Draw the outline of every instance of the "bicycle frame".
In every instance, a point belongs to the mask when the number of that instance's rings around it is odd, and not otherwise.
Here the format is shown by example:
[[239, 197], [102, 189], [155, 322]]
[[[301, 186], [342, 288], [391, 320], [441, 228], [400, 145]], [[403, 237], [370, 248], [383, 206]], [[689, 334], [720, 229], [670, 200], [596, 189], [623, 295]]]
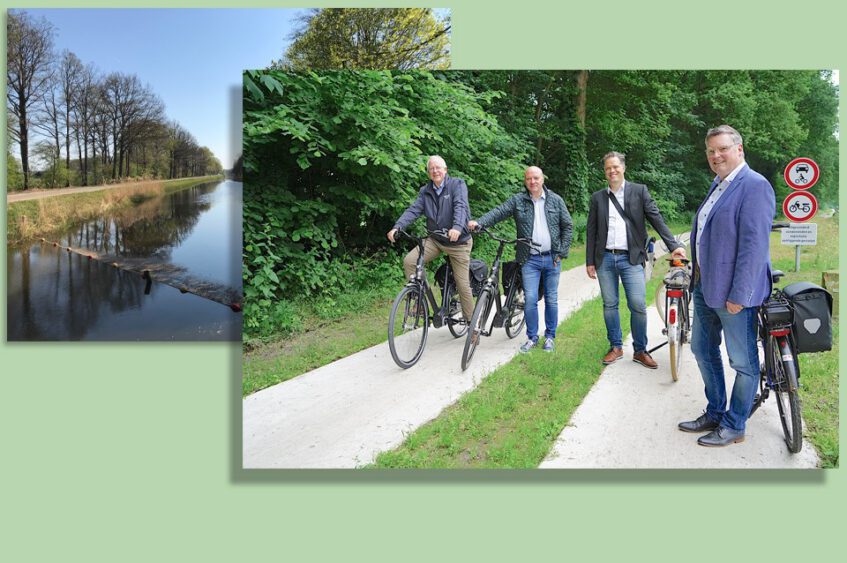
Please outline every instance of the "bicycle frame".
[[[421, 286], [425, 296], [429, 303], [433, 312], [429, 320], [434, 328], [439, 328], [451, 321], [449, 314], [449, 303], [448, 296], [453, 283], [451, 275], [452, 269], [452, 265], [448, 256], [446, 259], [446, 278], [444, 286], [441, 289], [441, 303], [439, 306], [426, 275], [424, 261], [424, 240], [429, 237], [416, 237], [401, 230], [397, 231], [404, 236], [415, 241], [419, 251], [416, 264], [416, 270], [413, 278], [408, 281], [407, 285]], [[427, 231], [429, 235], [439, 233]]]
[[479, 333], [484, 336], [490, 336], [494, 328], [503, 328], [505, 321], [505, 314], [509, 307], [517, 291], [517, 285], [514, 281], [518, 274], [517, 271], [513, 276], [505, 302], [501, 303], [501, 298], [502, 294], [500, 290], [499, 275], [502, 259], [502, 255], [507, 244], [518, 243], [527, 244], [524, 239], [517, 239], [511, 241], [497, 237], [483, 228], [481, 231], [498, 241], [499, 245], [491, 271], [483, 286], [481, 292], [489, 289], [493, 289], [493, 298], [492, 300], [488, 302], [484, 317], [487, 321], [490, 315], [493, 300], [496, 306], [496, 312], [494, 317], [490, 322], [487, 329], [484, 329]]

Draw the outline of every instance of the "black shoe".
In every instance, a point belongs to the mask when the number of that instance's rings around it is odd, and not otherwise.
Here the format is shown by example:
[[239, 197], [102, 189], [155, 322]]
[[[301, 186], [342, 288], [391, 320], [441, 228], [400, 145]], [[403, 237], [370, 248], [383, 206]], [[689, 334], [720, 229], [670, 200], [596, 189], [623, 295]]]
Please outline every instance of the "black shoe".
[[708, 434], [699, 438], [697, 443], [700, 445], [710, 447], [720, 447], [735, 443], [743, 442], [745, 438], [744, 432], [734, 430], [721, 426], [720, 426]]
[[702, 432], [713, 431], [719, 427], [719, 423], [711, 420], [705, 412], [695, 420], [682, 422], [677, 425], [679, 429], [686, 432]]

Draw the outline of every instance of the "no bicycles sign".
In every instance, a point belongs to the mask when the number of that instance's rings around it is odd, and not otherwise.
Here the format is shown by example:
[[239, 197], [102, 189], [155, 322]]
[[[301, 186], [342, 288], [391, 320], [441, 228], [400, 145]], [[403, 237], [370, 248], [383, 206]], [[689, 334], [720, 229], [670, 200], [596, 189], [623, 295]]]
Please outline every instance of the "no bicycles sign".
[[784, 178], [787, 184], [792, 188], [796, 190], [805, 190], [811, 188], [818, 181], [820, 174], [818, 165], [811, 158], [794, 158], [786, 167], [784, 171]]
[[784, 215], [790, 220], [796, 222], [804, 222], [809, 220], [816, 214], [818, 206], [817, 200], [812, 194], [805, 191], [796, 191], [788, 195], [785, 199], [782, 207]]

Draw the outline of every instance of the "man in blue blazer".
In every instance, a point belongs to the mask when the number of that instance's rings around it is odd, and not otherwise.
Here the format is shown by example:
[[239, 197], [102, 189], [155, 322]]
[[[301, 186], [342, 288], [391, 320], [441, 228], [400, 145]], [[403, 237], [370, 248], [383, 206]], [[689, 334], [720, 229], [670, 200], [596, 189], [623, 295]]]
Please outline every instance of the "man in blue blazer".
[[[694, 317], [691, 346], [703, 378], [708, 405], [706, 411], [697, 419], [680, 423], [678, 428], [687, 432], [710, 432], [697, 440], [702, 446], [722, 446], [743, 441], [746, 421], [749, 416], [759, 379], [759, 363], [757, 347], [757, 308], [771, 292], [769, 240], [775, 209], [775, 194], [768, 180], [750, 168], [745, 161], [741, 134], [727, 124], [708, 130], [706, 137], [706, 154], [711, 169], [716, 175], [706, 199], [697, 211], [691, 234], [692, 260], [695, 266], [693, 289]], [[720, 349], [722, 332], [731, 364], [736, 373], [728, 411], [724, 372]]]

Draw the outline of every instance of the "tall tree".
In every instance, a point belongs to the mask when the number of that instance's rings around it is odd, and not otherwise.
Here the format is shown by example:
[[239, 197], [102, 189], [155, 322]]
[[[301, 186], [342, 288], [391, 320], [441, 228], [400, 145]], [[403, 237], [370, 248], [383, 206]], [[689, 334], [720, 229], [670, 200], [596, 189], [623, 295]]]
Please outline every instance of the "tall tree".
[[289, 70], [324, 69], [406, 69], [415, 68], [438, 69], [448, 68], [450, 63], [449, 35], [451, 27], [449, 19], [441, 20], [435, 17], [432, 8], [400, 8], [396, 9], [312, 9], [301, 20], [302, 26], [292, 36], [293, 41], [281, 62], [276, 62], [272, 66]]
[[23, 177], [23, 189], [29, 189], [29, 139], [30, 111], [40, 99], [45, 82], [50, 79], [53, 54], [53, 27], [46, 19], [34, 20], [24, 12], [9, 12], [7, 27], [7, 105], [17, 124], [16, 130], [12, 132], [14, 140], [19, 142]]
[[[66, 169], [70, 172], [70, 160], [71, 128], [72, 124], [71, 115], [72, 109], [79, 96], [79, 91], [84, 81], [83, 65], [77, 56], [68, 50], [63, 50], [58, 73], [61, 90], [61, 98], [64, 115], [65, 135]], [[70, 173], [66, 184], [70, 185]]]

